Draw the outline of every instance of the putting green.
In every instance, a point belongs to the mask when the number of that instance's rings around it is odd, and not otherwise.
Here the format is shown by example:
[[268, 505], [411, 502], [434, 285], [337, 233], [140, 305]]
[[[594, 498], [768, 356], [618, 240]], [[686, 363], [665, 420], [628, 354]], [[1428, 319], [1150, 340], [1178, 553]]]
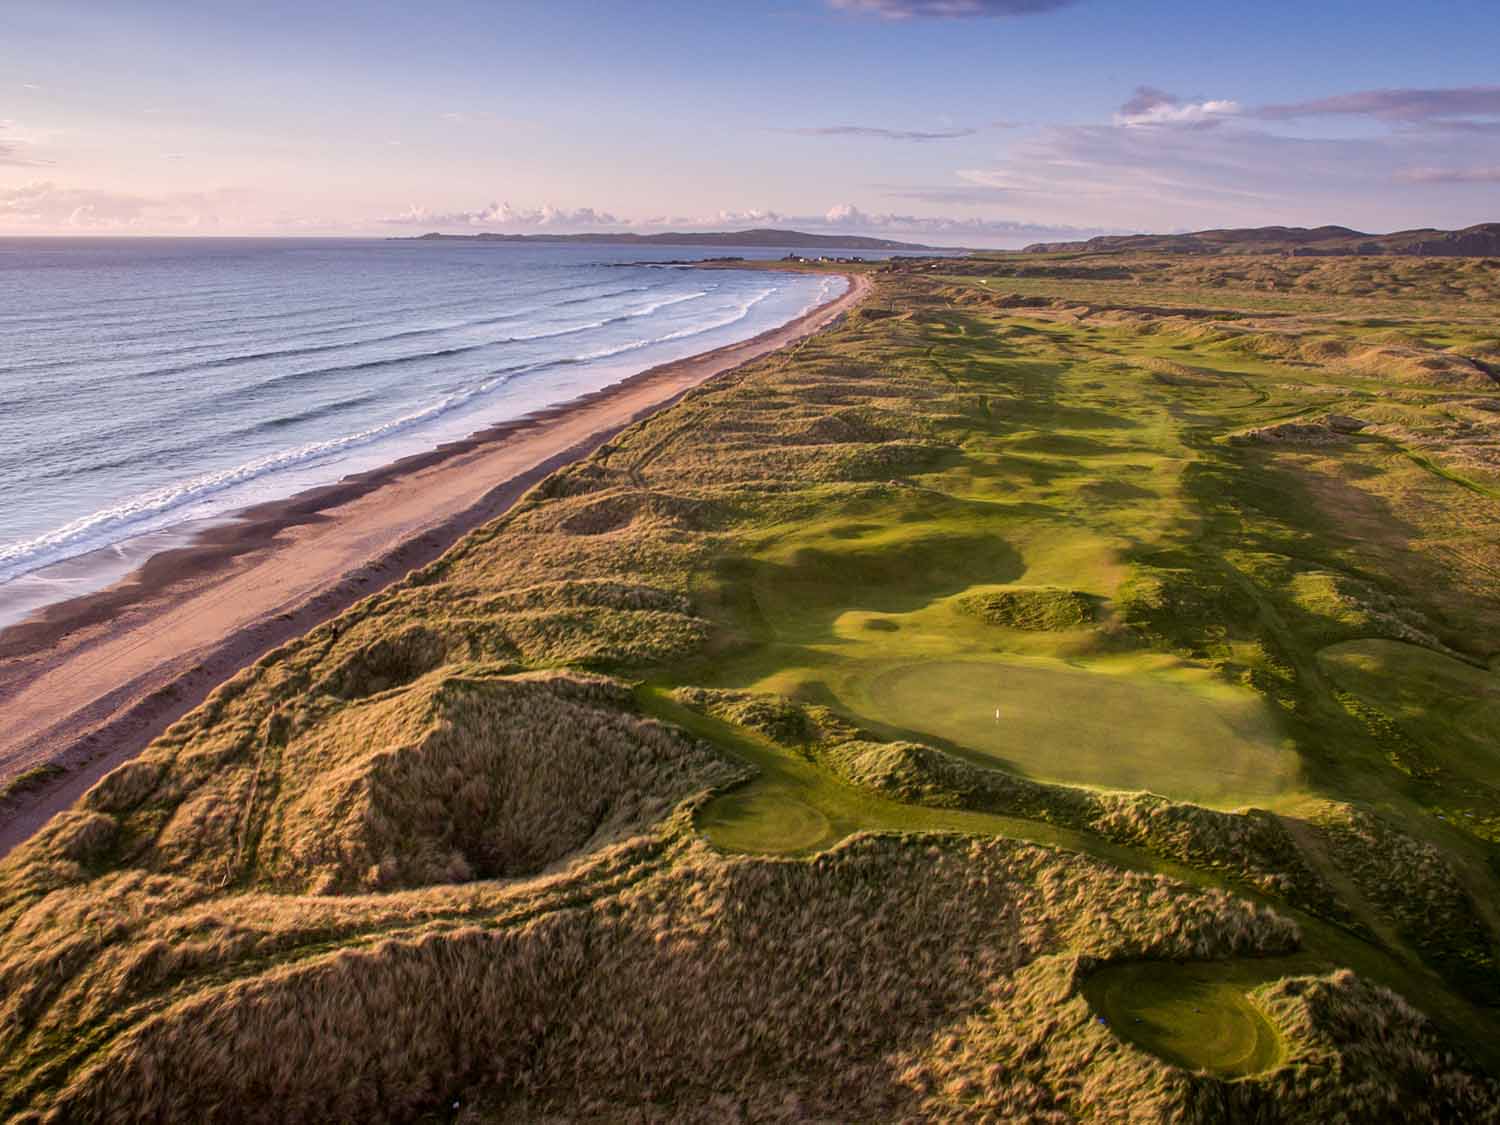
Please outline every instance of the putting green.
[[938, 738], [978, 758], [1041, 779], [1132, 790], [1148, 789], [1176, 799], [1219, 803], [1266, 799], [1296, 785], [1297, 755], [1286, 748], [1266, 705], [1255, 694], [1218, 682], [1185, 682], [1151, 673], [1104, 674], [1053, 660], [935, 660], [892, 666], [853, 681], [849, 706], [899, 731]]
[[702, 810], [697, 819], [698, 828], [719, 846], [728, 850], [752, 853], [793, 853], [810, 850], [834, 842], [834, 829], [825, 815], [783, 789], [749, 786], [718, 797]]
[[1105, 967], [1084, 983], [1085, 998], [1118, 1036], [1175, 1065], [1231, 1077], [1254, 1074], [1273, 1068], [1283, 1059], [1282, 1041], [1263, 1013], [1247, 998], [1246, 989], [1300, 970], [1276, 960], [1263, 962], [1207, 962], [1203, 963], [1139, 962]]
[[1130, 864], [1140, 857], [1083, 833], [1041, 822], [969, 810], [914, 805], [862, 791], [838, 781], [813, 762], [754, 733], [685, 708], [656, 686], [640, 685], [635, 692], [645, 711], [715, 743], [757, 769], [759, 776], [711, 800], [697, 812], [694, 824], [715, 846], [728, 851], [756, 854], [804, 855], [823, 849], [860, 830], [950, 832], [1029, 840], [1047, 846], [1091, 851], [1120, 864]]

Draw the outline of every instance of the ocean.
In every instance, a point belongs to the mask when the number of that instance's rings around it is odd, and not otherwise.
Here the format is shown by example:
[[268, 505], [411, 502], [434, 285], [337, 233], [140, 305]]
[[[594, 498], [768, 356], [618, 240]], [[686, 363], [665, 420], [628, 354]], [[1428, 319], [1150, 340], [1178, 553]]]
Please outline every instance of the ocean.
[[360, 472], [601, 388], [654, 365], [756, 336], [843, 292], [843, 279], [767, 271], [693, 270], [649, 263], [732, 254], [750, 258], [780, 258], [785, 250], [360, 240], [150, 239], [0, 239], [0, 623], [118, 576], [141, 556], [140, 544], [169, 545], [174, 531]]

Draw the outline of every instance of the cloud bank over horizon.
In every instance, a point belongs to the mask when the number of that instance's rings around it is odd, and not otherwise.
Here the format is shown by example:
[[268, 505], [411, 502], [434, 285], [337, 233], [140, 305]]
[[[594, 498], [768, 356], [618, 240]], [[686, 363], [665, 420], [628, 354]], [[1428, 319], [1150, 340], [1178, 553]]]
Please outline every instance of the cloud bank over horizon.
[[553, 207], [519, 208], [502, 201], [471, 210], [438, 211], [414, 205], [404, 211], [380, 220], [383, 225], [434, 230], [442, 233], [491, 231], [497, 233], [584, 233], [596, 231], [649, 233], [719, 231], [771, 226], [813, 233], [831, 233], [941, 237], [951, 242], [966, 237], [988, 240], [1037, 241], [1053, 238], [1079, 238], [1114, 232], [1099, 228], [972, 217], [934, 216], [866, 211], [852, 203], [840, 203], [816, 214], [791, 214], [768, 209], [724, 210], [707, 216], [657, 216], [644, 219], [623, 219], [609, 211], [589, 207], [570, 209]]
[[0, 234], [212, 234], [247, 233], [272, 234], [389, 234], [392, 228], [449, 233], [559, 234], [634, 231], [642, 234], [733, 230], [772, 226], [814, 233], [940, 239], [946, 244], [1008, 245], [1119, 232], [1111, 229], [1017, 220], [868, 211], [847, 201], [817, 213], [786, 213], [771, 209], [723, 210], [707, 215], [663, 215], [627, 219], [608, 209], [591, 207], [517, 206], [501, 200], [471, 209], [443, 210], [413, 204], [396, 213], [359, 222], [305, 215], [278, 215], [259, 220], [244, 217], [246, 199], [236, 192], [190, 193], [156, 196], [65, 186], [47, 179], [0, 189]]

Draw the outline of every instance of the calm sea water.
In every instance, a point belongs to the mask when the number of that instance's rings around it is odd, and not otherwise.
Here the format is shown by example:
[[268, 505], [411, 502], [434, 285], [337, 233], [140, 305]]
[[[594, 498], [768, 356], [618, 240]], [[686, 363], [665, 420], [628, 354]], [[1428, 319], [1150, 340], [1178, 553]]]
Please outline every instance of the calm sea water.
[[778, 258], [784, 251], [357, 241], [151, 239], [147, 240], [0, 240], [0, 591], [61, 561], [337, 479], [607, 385], [646, 367], [756, 335], [843, 291], [844, 281], [771, 272], [703, 271], [628, 263], [729, 253]]

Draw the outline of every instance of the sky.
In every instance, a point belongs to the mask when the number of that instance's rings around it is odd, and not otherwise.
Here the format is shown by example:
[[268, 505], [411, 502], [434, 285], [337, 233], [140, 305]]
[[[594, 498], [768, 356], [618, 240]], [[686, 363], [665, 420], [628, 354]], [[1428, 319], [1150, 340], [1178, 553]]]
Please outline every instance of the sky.
[[1500, 0], [656, 0], [4, 0], [0, 5], [0, 234], [382, 235], [492, 230], [514, 233], [785, 227], [967, 246], [1007, 246], [1117, 232], [1335, 223], [1373, 232], [1500, 220]]

